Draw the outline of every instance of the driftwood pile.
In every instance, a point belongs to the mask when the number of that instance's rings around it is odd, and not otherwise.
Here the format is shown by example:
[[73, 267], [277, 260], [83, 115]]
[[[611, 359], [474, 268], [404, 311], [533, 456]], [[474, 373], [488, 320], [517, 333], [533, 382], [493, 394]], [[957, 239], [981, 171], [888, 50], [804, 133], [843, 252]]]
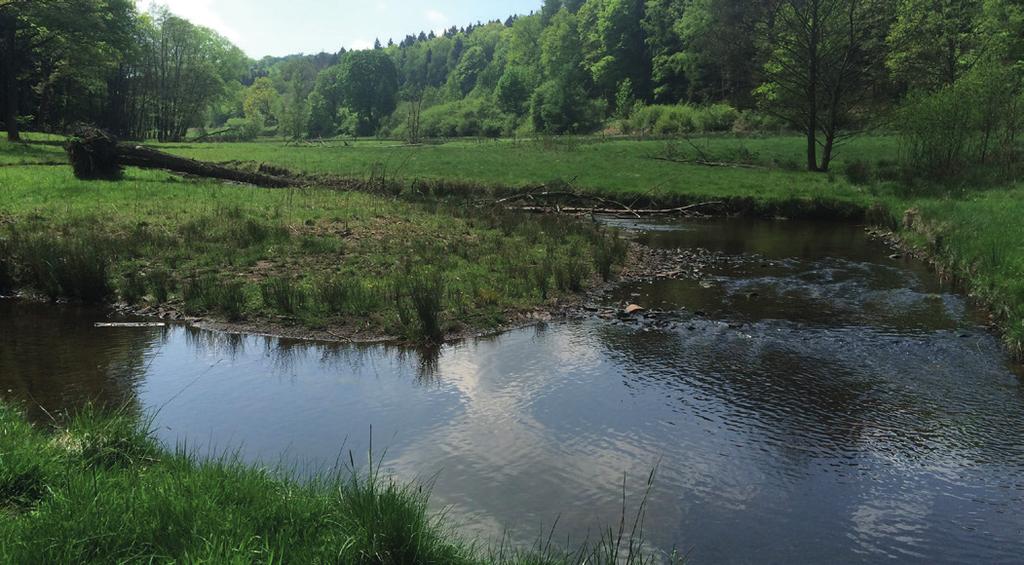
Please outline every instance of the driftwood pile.
[[559, 187], [570, 190], [552, 190], [545, 186], [537, 187], [497, 200], [493, 203], [507, 209], [529, 212], [625, 216], [638, 218], [655, 215], [684, 215], [699, 214], [699, 210], [723, 206], [725, 202], [717, 201], [696, 203], [680, 206], [664, 208], [642, 208], [613, 199], [571, 190], [575, 178]]

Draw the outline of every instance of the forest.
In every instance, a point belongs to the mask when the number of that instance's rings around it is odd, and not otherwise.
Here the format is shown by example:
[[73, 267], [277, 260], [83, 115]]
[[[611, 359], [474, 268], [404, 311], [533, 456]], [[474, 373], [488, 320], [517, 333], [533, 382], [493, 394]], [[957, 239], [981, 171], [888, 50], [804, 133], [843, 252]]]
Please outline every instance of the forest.
[[720, 132], [794, 132], [806, 136], [806, 168], [828, 170], [837, 144], [852, 134], [872, 129], [902, 133], [907, 162], [930, 176], [947, 176], [983, 163], [1007, 169], [1024, 114], [1020, 75], [1024, 49], [1024, 1], [1007, 0], [545, 0], [535, 13], [377, 42], [374, 49], [252, 60], [222, 36], [159, 9], [140, 14], [131, 0], [5, 0], [0, 3], [3, 121], [10, 140], [17, 140], [21, 129], [66, 133], [83, 124], [96, 125], [124, 139], [235, 141], [270, 135], [294, 139], [378, 136], [417, 142], [425, 139], [573, 134], [680, 135]]

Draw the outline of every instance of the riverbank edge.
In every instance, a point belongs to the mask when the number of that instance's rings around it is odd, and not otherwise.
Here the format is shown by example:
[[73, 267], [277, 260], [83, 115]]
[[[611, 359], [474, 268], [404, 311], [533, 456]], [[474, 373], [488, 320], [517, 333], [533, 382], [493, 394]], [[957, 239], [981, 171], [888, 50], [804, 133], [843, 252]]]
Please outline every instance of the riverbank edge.
[[1005, 297], [999, 296], [982, 297], [973, 290], [975, 275], [968, 269], [958, 268], [948, 255], [942, 251], [938, 243], [943, 238], [944, 232], [935, 220], [918, 220], [895, 229], [884, 226], [872, 226], [868, 228], [869, 234], [887, 244], [894, 250], [912, 257], [927, 264], [940, 280], [950, 283], [959, 292], [963, 293], [976, 306], [984, 312], [988, 320], [987, 329], [999, 337], [1004, 349], [1011, 357], [1014, 362], [1024, 363], [1024, 340], [1012, 335], [1008, 328], [1011, 321], [1006, 313], [1013, 309], [1014, 303]]
[[[900, 252], [914, 255], [929, 264], [939, 276], [954, 283], [956, 287], [989, 313], [994, 331], [999, 334], [1008, 352], [1018, 361], [1024, 361], [1024, 336], [1014, 337], [1008, 329], [1012, 321], [997, 312], [1011, 312], [1019, 305], [1010, 297], [972, 292], [972, 280], [976, 274], [967, 269], [957, 269], [955, 263], [935, 242], [942, 239], [941, 218], [919, 218], [913, 222], [906, 221], [912, 201], [896, 203], [864, 195], [863, 202], [854, 197], [825, 195], [813, 197], [768, 198], [753, 196], [737, 196], [721, 198], [706, 194], [654, 195], [628, 191], [614, 191], [597, 188], [566, 186], [574, 194], [601, 198], [616, 198], [615, 203], [627, 203], [620, 216], [631, 217], [629, 209], [674, 209], [693, 206], [692, 213], [699, 216], [833, 221], [859, 223], [885, 231], [878, 236]], [[334, 175], [294, 173], [285, 169], [274, 169], [306, 179], [309, 189], [363, 192], [381, 197], [399, 198], [415, 202], [452, 201], [479, 207], [497, 206], [510, 195], [533, 193], [559, 188], [552, 186], [519, 187], [466, 181], [428, 178], [397, 178], [372, 180]], [[382, 328], [368, 328], [358, 325], [328, 328], [320, 331], [299, 325], [268, 320], [234, 323], [214, 317], [197, 318], [185, 316], [168, 303], [142, 308], [121, 308], [122, 313], [154, 319], [153, 312], [163, 307], [172, 321], [182, 321], [202, 328], [231, 333], [250, 333], [295, 339], [348, 343], [391, 343], [399, 345], [417, 345], [414, 341], [385, 334]], [[493, 335], [541, 322], [578, 316], [581, 305], [595, 292], [601, 292], [607, 284], [590, 280], [583, 294], [563, 297], [562, 301], [506, 312], [506, 322], [494, 326], [466, 328], [444, 335], [444, 343]], [[235, 166], [260, 169], [262, 165], [254, 162], [230, 162]], [[679, 212], [644, 216], [666, 218], [688, 216]], [[560, 213], [556, 205], [543, 213]], [[588, 213], [574, 213], [586, 218]]]
[[[1004, 305], [1012, 303], [1007, 298], [984, 298], [971, 291], [972, 273], [957, 269], [951, 259], [936, 244], [944, 233], [939, 219], [922, 218], [909, 202], [906, 209], [879, 199], [863, 204], [836, 197], [772, 199], [683, 195], [665, 198], [635, 195], [630, 202], [639, 207], [669, 209], [690, 206], [699, 206], [692, 212], [646, 215], [645, 218], [707, 218], [722, 217], [845, 222], [864, 225], [870, 235], [882, 241], [895, 251], [912, 256], [928, 264], [940, 279], [949, 282], [985, 312], [990, 320], [989, 329], [999, 337], [1009, 355], [1017, 362], [1024, 362], [1024, 340], [1014, 338], [1007, 330], [1009, 319], [996, 313], [1011, 310]], [[588, 315], [585, 305], [615, 286], [648, 280], [663, 267], [637, 260], [639, 244], [630, 244], [628, 257], [617, 279], [604, 283], [592, 280], [583, 293], [566, 297], [559, 303], [510, 313], [508, 322], [497, 327], [471, 329], [447, 335], [444, 343], [491, 336], [549, 321], [583, 318]], [[197, 327], [231, 333], [255, 333], [275, 337], [344, 343], [414, 345], [415, 343], [383, 335], [371, 335], [361, 339], [332, 331], [313, 336], [308, 330], [260, 325], [233, 324], [225, 321], [202, 320]], [[389, 190], [394, 195], [403, 194], [414, 199], [455, 197], [462, 198], [482, 192], [490, 198], [499, 198], [503, 195], [523, 193], [524, 189], [504, 186], [486, 186], [460, 181], [420, 180], [393, 181]], [[347, 189], [380, 193], [359, 185], [359, 179], [347, 179]], [[583, 189], [578, 193], [605, 196], [604, 191]], [[638, 218], [624, 209], [619, 218]], [[592, 214], [561, 212], [585, 218]], [[630, 194], [617, 196], [622, 200], [630, 199]], [[345, 183], [335, 178], [335, 188]], [[926, 244], [914, 243], [913, 239], [921, 240]]]
[[[463, 536], [445, 514], [429, 511], [430, 483], [402, 483], [384, 473], [374, 453], [367, 454], [368, 468], [357, 469], [356, 455], [313, 478], [300, 480], [293, 470], [243, 463], [237, 454], [201, 458], [180, 446], [172, 450], [155, 440], [149, 419], [128, 408], [104, 411], [88, 406], [73, 414], [55, 414], [48, 427], [30, 424], [20, 406], [0, 400], [0, 557], [0, 562], [84, 562], [161, 561], [238, 562], [241, 555], [248, 562], [311, 562], [499, 564], [532, 563], [551, 565], [615, 563], [618, 536], [641, 548], [643, 533], [620, 529], [574, 548], [539, 543], [528, 549], [486, 545]], [[673, 563], [682, 562], [672, 555], [662, 557]], [[653, 554], [644, 556], [642, 562], [655, 562]]]

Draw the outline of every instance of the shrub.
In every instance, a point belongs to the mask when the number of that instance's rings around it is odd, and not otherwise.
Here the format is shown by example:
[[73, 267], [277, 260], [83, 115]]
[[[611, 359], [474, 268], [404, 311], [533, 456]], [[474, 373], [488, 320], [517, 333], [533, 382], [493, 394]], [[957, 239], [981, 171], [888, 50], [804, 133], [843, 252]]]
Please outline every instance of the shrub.
[[699, 108], [693, 115], [693, 121], [695, 129], [702, 132], [727, 132], [732, 130], [739, 116], [737, 110], [727, 104], [719, 103]]
[[226, 131], [207, 137], [205, 141], [224, 142], [229, 142], [252, 141], [259, 137], [263, 129], [263, 125], [258, 121], [253, 119], [237, 118], [232, 118], [227, 120], [225, 125]]
[[732, 127], [732, 131], [736, 133], [775, 132], [782, 131], [785, 127], [785, 123], [777, 118], [766, 114], [751, 110], [746, 110], [738, 113]]
[[602, 102], [588, 99], [583, 89], [576, 85], [566, 84], [560, 80], [550, 80], [536, 89], [531, 100], [531, 117], [535, 131], [552, 135], [571, 133], [585, 133], [595, 130], [599, 125], [604, 112]]
[[678, 105], [653, 105], [640, 107], [633, 112], [633, 117], [627, 121], [626, 129], [642, 134], [677, 135], [688, 133], [700, 133], [725, 132], [733, 130], [740, 117], [740, 113], [727, 104], [714, 104], [706, 106], [694, 106], [686, 104]]
[[[471, 97], [466, 99], [433, 106], [422, 110], [420, 117], [420, 131], [423, 136], [429, 138], [462, 137], [499, 137], [506, 134], [511, 134], [516, 126], [515, 116], [501, 111], [495, 101], [486, 97]], [[391, 131], [392, 135], [404, 136], [405, 123], [397, 126]]]
[[843, 172], [845, 177], [851, 184], [858, 185], [865, 185], [870, 183], [872, 178], [871, 169], [871, 165], [867, 162], [863, 160], [854, 160], [846, 163]]
[[1004, 176], [1013, 175], [1019, 152], [1017, 138], [1024, 125], [1024, 96], [1017, 71], [996, 62], [982, 62], [955, 83], [933, 92], [911, 95], [898, 114], [902, 145], [901, 149], [904, 166], [922, 176], [934, 179], [950, 179], [960, 177], [970, 169], [983, 165], [996, 165], [1002, 167]]
[[696, 125], [694, 119], [694, 109], [686, 105], [668, 107], [665, 111], [660, 114], [654, 125], [654, 133], [661, 135], [674, 135], [696, 131]]

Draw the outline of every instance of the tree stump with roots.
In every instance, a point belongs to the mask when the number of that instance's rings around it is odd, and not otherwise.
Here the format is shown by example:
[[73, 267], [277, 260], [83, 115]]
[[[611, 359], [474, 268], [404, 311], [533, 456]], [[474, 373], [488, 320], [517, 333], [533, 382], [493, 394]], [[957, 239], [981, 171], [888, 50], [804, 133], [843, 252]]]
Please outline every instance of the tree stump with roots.
[[67, 142], [65, 148], [76, 177], [85, 180], [115, 180], [120, 179], [123, 171], [118, 159], [118, 143], [116, 138], [101, 130], [93, 128], [85, 128]]

